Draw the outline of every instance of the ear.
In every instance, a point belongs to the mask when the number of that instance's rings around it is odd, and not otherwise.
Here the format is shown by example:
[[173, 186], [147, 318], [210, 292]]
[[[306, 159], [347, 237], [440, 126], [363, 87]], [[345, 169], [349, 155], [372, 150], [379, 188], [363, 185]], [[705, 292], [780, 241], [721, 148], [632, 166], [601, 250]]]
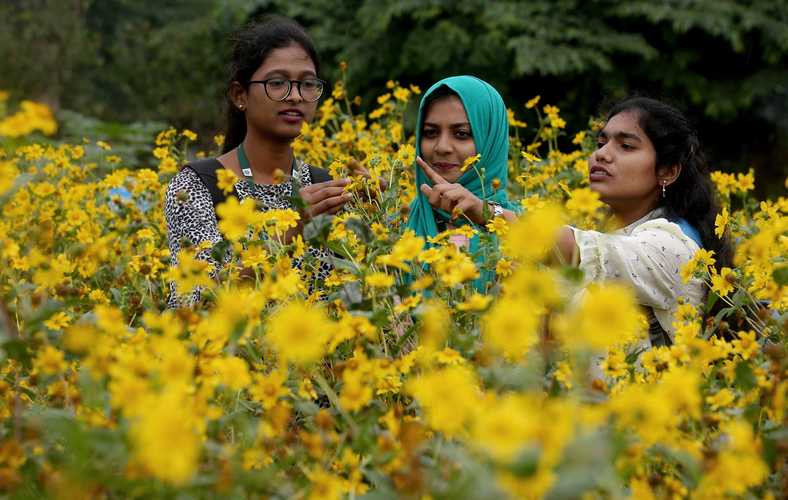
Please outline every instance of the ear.
[[681, 172], [682, 168], [680, 164], [675, 164], [675, 165], [664, 167], [660, 167], [657, 171], [657, 179], [660, 186], [668, 186], [675, 182], [679, 176]]
[[233, 106], [234, 106], [241, 111], [245, 111], [247, 106], [247, 94], [246, 90], [243, 85], [237, 81], [233, 81], [230, 85], [228, 92], [228, 96]]

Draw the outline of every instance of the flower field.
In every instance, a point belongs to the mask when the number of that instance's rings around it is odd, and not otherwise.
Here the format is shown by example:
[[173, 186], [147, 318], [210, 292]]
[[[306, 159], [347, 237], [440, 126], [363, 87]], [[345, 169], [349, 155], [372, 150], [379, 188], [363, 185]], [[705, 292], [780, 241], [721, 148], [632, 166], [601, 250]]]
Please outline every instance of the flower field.
[[[168, 129], [151, 138], [152, 161], [146, 166], [113, 153], [113, 145], [93, 136], [71, 145], [50, 139], [59, 125], [45, 106], [29, 102], [13, 106], [0, 94], [0, 492], [13, 497], [77, 497], [470, 498], [781, 498], [788, 489], [786, 306], [788, 302], [788, 199], [753, 200], [754, 174], [712, 174], [725, 208], [716, 225], [736, 242], [735, 268], [715, 271], [712, 255], [701, 252], [682, 272], [704, 278], [711, 291], [704, 311], [682, 304], [676, 317], [676, 343], [644, 352], [647, 325], [630, 290], [612, 282], [584, 287], [582, 273], [557, 261], [552, 250], [557, 229], [566, 222], [588, 228], [606, 225], [601, 201], [587, 186], [587, 157], [595, 143], [593, 121], [587, 131], [568, 132], [558, 109], [535, 98], [510, 110], [511, 156], [508, 190], [524, 211], [516, 225], [497, 221], [479, 231], [484, 269], [451, 241], [472, 235], [472, 225], [449, 231], [429, 242], [403, 229], [414, 193], [414, 145], [405, 123], [406, 110], [419, 99], [420, 89], [391, 81], [372, 112], [362, 115], [340, 81], [294, 145], [297, 156], [340, 177], [359, 164], [371, 173], [348, 186], [355, 198], [336, 218], [315, 218], [290, 245], [279, 238], [299, 220], [297, 211], [260, 212], [232, 197], [218, 209], [226, 241], [210, 251], [232, 256], [220, 270], [193, 257], [207, 248], [185, 243], [177, 267], [171, 267], [162, 205], [168, 181], [189, 156], [217, 153], [194, 151], [195, 133]], [[334, 271], [321, 283], [313, 275], [319, 264], [305, 248], [311, 244], [331, 247]], [[202, 286], [201, 302], [191, 308], [166, 310], [171, 281], [181, 294]], [[472, 285], [482, 271], [496, 272], [500, 280], [484, 294]], [[232, 187], [233, 179], [222, 178], [219, 186]]]

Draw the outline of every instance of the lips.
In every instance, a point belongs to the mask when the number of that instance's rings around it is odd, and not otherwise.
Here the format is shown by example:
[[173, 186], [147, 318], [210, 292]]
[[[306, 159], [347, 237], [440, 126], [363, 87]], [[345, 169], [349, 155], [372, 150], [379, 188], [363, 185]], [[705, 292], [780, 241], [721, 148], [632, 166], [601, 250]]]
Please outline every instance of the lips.
[[433, 168], [434, 168], [441, 171], [448, 171], [454, 169], [459, 168], [460, 165], [456, 163], [440, 162], [436, 162], [432, 163]]
[[589, 180], [592, 181], [604, 180], [604, 179], [612, 177], [612, 176], [608, 170], [598, 165], [592, 165], [589, 169]]
[[282, 110], [277, 114], [282, 117], [285, 121], [293, 123], [303, 120], [304, 116], [303, 112], [297, 109], [293, 108], [290, 108]]

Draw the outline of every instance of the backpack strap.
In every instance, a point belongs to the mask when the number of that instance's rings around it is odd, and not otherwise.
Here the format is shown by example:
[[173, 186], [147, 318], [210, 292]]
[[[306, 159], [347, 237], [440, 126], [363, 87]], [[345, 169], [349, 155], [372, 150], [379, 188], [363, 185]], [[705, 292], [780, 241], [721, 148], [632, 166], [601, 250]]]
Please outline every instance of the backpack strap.
[[[214, 158], [199, 160], [185, 164], [182, 168], [188, 168], [194, 171], [208, 190], [210, 194], [214, 207], [227, 200], [227, 196], [218, 186], [218, 179], [217, 172], [224, 167], [218, 160]], [[309, 166], [310, 179], [313, 184], [332, 180], [332, 178], [327, 170], [313, 166]], [[233, 195], [239, 197], [234, 190]]]
[[332, 178], [328, 171], [324, 169], [316, 167], [310, 165], [309, 169], [311, 180], [313, 184], [324, 182], [332, 180]]
[[[217, 171], [225, 167], [215, 158], [198, 160], [186, 164], [183, 168], [188, 168], [195, 172], [208, 190], [210, 194], [214, 207], [215, 207], [227, 200], [227, 196], [218, 186], [218, 180]], [[238, 197], [234, 190], [233, 195]]]
[[678, 217], [680, 218], [670, 219], [670, 221], [678, 225], [684, 234], [692, 240], [701, 248], [703, 248], [703, 243], [700, 234], [697, 229], [693, 226], [685, 219]]

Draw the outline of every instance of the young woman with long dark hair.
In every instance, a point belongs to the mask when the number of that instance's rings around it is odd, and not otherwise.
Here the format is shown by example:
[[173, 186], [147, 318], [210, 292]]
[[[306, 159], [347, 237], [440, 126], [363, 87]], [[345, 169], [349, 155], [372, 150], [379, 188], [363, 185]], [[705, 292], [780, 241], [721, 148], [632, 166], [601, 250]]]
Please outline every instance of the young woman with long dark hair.
[[680, 296], [697, 306], [701, 304], [706, 293], [702, 280], [695, 279], [683, 284], [680, 270], [694, 255], [699, 248], [714, 252], [717, 266], [729, 266], [731, 261], [731, 249], [727, 238], [718, 238], [714, 232], [714, 222], [719, 209], [696, 131], [683, 113], [668, 104], [645, 97], [632, 97], [617, 104], [608, 112], [604, 128], [598, 133], [598, 147], [589, 160], [589, 187], [597, 192], [623, 227], [610, 234], [580, 230], [566, 225], [560, 233], [558, 249], [568, 263], [578, 259], [588, 281], [611, 279], [625, 281], [632, 285], [649, 318], [651, 345], [670, 345], [673, 338], [672, 320]]
[[[312, 120], [325, 84], [319, 77], [319, 60], [314, 45], [302, 27], [290, 19], [274, 16], [245, 28], [237, 35], [233, 49], [227, 93], [227, 127], [222, 155], [217, 158], [189, 163], [171, 181], [166, 195], [165, 206], [170, 250], [175, 265], [184, 240], [193, 245], [208, 241], [214, 244], [222, 240], [217, 224], [216, 207], [225, 197], [217, 187], [217, 172], [222, 169], [231, 170], [239, 179], [234, 188], [234, 194], [238, 199], [253, 198], [262, 210], [292, 208], [291, 201], [295, 185], [307, 207], [302, 211], [300, 224], [319, 214], [334, 214], [351, 198], [344, 191], [347, 179], [332, 180], [325, 170], [313, 167], [295, 158], [291, 145], [300, 132], [303, 122]], [[172, 292], [169, 305], [174, 306], [184, 303], [183, 299]], [[324, 276], [331, 270], [325, 260], [316, 274]], [[325, 250], [310, 248], [310, 252], [324, 259], [327, 255]], [[184, 302], [189, 303], [199, 299], [199, 292], [195, 290]], [[203, 250], [197, 257], [211, 261], [210, 250]], [[284, 173], [284, 183], [278, 174]]]

